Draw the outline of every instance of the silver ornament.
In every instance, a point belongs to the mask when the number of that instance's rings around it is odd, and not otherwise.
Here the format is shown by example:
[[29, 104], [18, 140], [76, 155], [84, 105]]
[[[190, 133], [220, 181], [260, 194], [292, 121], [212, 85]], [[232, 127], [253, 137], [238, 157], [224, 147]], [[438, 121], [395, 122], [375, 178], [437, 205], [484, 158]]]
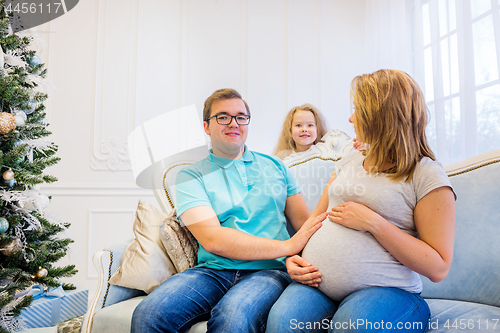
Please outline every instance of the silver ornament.
[[36, 274], [37, 277], [40, 278], [46, 277], [48, 274], [48, 270], [44, 268], [40, 267], [39, 268], [39, 269]]

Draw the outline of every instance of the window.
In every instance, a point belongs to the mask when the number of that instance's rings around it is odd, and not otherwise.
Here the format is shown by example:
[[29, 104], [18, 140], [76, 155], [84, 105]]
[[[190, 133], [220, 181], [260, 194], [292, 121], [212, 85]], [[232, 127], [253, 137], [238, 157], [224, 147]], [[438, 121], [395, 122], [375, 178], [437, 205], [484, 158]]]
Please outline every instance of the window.
[[500, 82], [499, 67], [500, 41], [500, 0], [417, 0], [415, 11], [415, 60], [416, 73], [420, 73], [420, 79], [430, 114], [430, 123], [427, 129], [429, 143], [443, 164], [451, 164], [475, 155], [500, 148]]

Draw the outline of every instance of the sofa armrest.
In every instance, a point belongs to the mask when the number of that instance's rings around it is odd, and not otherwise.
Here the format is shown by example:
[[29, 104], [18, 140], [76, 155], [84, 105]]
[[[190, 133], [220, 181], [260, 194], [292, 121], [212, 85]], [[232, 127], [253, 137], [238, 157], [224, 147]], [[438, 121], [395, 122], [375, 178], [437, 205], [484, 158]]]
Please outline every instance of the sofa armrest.
[[93, 318], [97, 311], [103, 308], [109, 285], [108, 281], [111, 275], [110, 271], [112, 262], [112, 251], [100, 251], [95, 253], [93, 257], [93, 263], [97, 271], [98, 275], [98, 282], [97, 289], [85, 315], [83, 320], [81, 332], [84, 333], [88, 333], [91, 331], [92, 323]]
[[111, 246], [107, 249], [95, 253], [93, 257], [93, 263], [98, 275], [98, 282], [95, 294], [85, 315], [82, 325], [81, 333], [87, 333], [91, 331], [93, 318], [97, 312], [103, 308], [137, 296], [145, 295], [144, 291], [122, 287], [109, 284], [109, 279], [120, 266], [123, 254], [128, 245], [133, 240], [127, 240], [125, 241]]

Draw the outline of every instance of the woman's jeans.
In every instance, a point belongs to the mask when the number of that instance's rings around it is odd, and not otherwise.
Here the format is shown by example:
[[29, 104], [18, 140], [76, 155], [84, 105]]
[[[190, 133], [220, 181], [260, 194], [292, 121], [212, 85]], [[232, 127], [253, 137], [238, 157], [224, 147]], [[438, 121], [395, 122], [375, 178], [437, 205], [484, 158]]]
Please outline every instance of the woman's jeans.
[[264, 332], [269, 311], [275, 302], [292, 280], [286, 272], [278, 270], [216, 270], [205, 268], [191, 268], [168, 279], [158, 287], [143, 300], [135, 310], [132, 319], [132, 333], [164, 332], [186, 332], [194, 323], [208, 319], [207, 332]]
[[430, 313], [428, 305], [420, 295], [411, 293], [397, 288], [375, 287], [360, 290], [349, 295], [339, 304], [334, 302], [316, 288], [293, 282], [283, 293], [271, 310], [268, 319], [267, 332], [271, 333], [294, 332], [389, 332], [393, 331], [416, 332], [426, 332]]

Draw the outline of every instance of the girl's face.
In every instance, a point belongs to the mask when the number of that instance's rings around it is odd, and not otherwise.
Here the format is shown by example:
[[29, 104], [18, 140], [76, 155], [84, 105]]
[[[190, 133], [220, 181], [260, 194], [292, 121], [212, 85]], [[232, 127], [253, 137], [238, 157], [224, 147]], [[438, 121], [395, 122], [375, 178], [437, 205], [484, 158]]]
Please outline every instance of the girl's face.
[[359, 133], [359, 129], [358, 129], [356, 121], [356, 116], [354, 112], [350, 117], [348, 121], [354, 125], [354, 129], [356, 136], [356, 141], [359, 143], [364, 142], [362, 138], [361, 137], [361, 133]]
[[351, 113], [353, 114], [349, 117], [348, 121], [352, 124], [354, 125], [354, 130], [357, 136], [357, 130], [355, 122], [355, 113]]
[[299, 110], [293, 115], [292, 124], [292, 138], [295, 143], [296, 147], [295, 151], [300, 152], [304, 151], [310, 148], [314, 143], [317, 137], [317, 131], [315, 119], [314, 114], [309, 111]]

